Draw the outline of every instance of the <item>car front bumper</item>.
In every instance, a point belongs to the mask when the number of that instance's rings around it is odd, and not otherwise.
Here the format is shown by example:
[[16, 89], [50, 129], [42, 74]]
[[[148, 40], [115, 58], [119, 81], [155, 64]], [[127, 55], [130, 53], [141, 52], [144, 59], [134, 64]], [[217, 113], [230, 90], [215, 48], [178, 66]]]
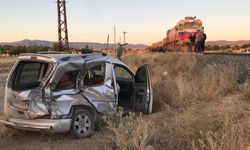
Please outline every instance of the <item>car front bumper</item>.
[[0, 122], [6, 125], [7, 126], [19, 129], [34, 131], [44, 131], [56, 133], [64, 133], [69, 131], [70, 129], [71, 123], [71, 119], [59, 119], [55, 120], [51, 119], [43, 119], [29, 120], [13, 118], [9, 118], [6, 120], [0, 120]]

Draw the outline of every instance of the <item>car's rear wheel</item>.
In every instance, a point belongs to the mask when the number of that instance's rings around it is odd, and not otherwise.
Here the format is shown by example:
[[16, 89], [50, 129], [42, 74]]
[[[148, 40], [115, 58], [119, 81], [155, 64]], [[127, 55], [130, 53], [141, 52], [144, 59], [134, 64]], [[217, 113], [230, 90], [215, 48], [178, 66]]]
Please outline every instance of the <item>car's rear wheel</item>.
[[84, 109], [76, 109], [73, 114], [71, 125], [70, 133], [73, 138], [83, 138], [91, 135], [92, 133], [93, 135], [94, 125], [94, 118], [92, 114], [88, 111]]

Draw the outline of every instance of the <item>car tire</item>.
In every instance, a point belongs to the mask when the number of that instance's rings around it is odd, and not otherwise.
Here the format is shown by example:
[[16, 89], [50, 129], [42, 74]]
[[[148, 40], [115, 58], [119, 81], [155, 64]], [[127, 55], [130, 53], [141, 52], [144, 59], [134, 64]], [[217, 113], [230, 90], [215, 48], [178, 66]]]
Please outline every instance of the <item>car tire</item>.
[[76, 109], [73, 113], [71, 125], [70, 132], [70, 136], [71, 134], [72, 138], [76, 138], [75, 139], [87, 137], [93, 134], [94, 130], [94, 117], [88, 110], [82, 109]]

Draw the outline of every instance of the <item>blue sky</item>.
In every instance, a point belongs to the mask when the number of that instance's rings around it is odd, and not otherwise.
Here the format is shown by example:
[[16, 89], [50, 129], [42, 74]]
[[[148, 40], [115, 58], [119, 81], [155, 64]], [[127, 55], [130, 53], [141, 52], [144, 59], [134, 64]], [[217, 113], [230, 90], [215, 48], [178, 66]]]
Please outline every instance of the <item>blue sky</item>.
[[[67, 5], [69, 40], [72, 41], [105, 42], [109, 33], [113, 41], [113, 27], [116, 26], [117, 30], [117, 39], [122, 38], [122, 32], [127, 30], [127, 41], [130, 43], [140, 43], [149, 44], [163, 39], [167, 30], [175, 26], [178, 21], [186, 16], [196, 16], [202, 20], [209, 40], [250, 40], [250, 12], [249, 8], [250, 4], [250, 0], [189, 0], [102, 0], [68, 0]], [[1, 0], [0, 5], [0, 41], [15, 41], [25, 39], [37, 39], [57, 41], [57, 9], [56, 0]]]

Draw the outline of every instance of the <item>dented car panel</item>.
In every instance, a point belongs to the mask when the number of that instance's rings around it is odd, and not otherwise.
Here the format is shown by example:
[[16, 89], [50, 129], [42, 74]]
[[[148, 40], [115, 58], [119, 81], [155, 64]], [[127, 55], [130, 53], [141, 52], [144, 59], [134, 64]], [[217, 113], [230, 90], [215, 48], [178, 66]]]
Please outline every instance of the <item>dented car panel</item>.
[[[69, 115], [72, 107], [73, 106], [83, 105], [87, 106], [92, 107], [88, 101], [80, 94], [72, 95], [62, 94], [64, 95], [61, 95], [57, 98], [50, 104], [51, 112], [51, 118], [61, 118], [62, 116]], [[67, 116], [69, 117], [71, 116]]]
[[[43, 100], [43, 94], [42, 92], [43, 88], [46, 84], [47, 81], [48, 83], [48, 78], [52, 75], [54, 70], [55, 70], [56, 66], [55, 64], [48, 64], [47, 72], [44, 72], [42, 77], [39, 78], [40, 82], [38, 86], [37, 87], [33, 89], [29, 89], [19, 90], [20, 89], [13, 90], [13, 86], [16, 82], [14, 78], [16, 78], [17, 74], [20, 74], [20, 69], [22, 65], [21, 64], [24, 59], [21, 55], [21, 60], [20, 58], [14, 66], [15, 70], [13, 68], [7, 80], [7, 84], [5, 91], [5, 100], [4, 111], [6, 116], [9, 117], [32, 119], [38, 118], [47, 115], [49, 115], [48, 107], [44, 101]], [[25, 79], [23, 79], [21, 75], [19, 81], [20, 82]], [[9, 106], [10, 107], [14, 110], [8, 110]], [[24, 63], [29, 63], [29, 61], [27, 61]], [[38, 62], [41, 63], [43, 62]]]
[[[91, 86], [82, 86], [83, 93], [82, 93], [94, 106], [99, 113], [108, 114], [113, 114], [115, 111], [117, 107], [117, 92], [114, 86], [112, 86], [112, 82], [114, 82], [114, 78], [113, 69], [112, 71], [113, 66], [111, 63], [99, 62], [100, 63], [96, 63], [96, 65], [105, 63], [105, 76], [104, 83], [99, 85]], [[90, 62], [86, 64], [86, 68], [90, 68], [94, 66], [94, 62]]]
[[[30, 130], [43, 130], [53, 132], [65, 132], [72, 131], [78, 137], [84, 137], [92, 132], [87, 132], [89, 128], [93, 128], [93, 124], [98, 114], [108, 115], [116, 113], [118, 107], [136, 111], [136, 108], [143, 106], [143, 112], [152, 113], [152, 89], [150, 81], [150, 76], [147, 76], [148, 70], [143, 75], [147, 80], [143, 83], [136, 84], [135, 80], [136, 76], [132, 72], [127, 65], [117, 59], [99, 54], [76, 55], [68, 54], [23, 54], [18, 59], [10, 73], [6, 83], [4, 109], [6, 120], [2, 120], [6, 125], [21, 129]], [[117, 71], [116, 66], [120, 67]], [[137, 98], [141, 99], [138, 102]]]

